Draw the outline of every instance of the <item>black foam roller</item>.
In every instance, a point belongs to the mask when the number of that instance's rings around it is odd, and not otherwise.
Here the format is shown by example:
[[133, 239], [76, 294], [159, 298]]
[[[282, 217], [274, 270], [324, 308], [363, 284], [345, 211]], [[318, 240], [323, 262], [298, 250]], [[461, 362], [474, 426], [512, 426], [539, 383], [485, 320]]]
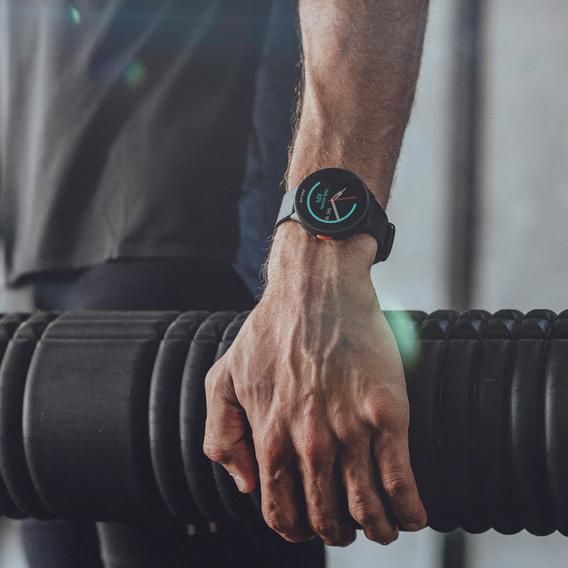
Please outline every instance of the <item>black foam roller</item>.
[[[14, 334], [20, 325], [27, 320], [29, 316], [25, 314], [5, 314], [0, 317], [0, 363], [3, 363], [4, 354]], [[8, 491], [3, 478], [0, 475], [0, 514], [12, 518], [21, 518], [21, 511], [14, 502]]]
[[205, 456], [202, 449], [204, 438], [206, 413], [205, 382], [206, 375], [214, 363], [218, 347], [226, 328], [236, 316], [237, 312], [219, 312], [208, 317], [198, 329], [191, 345], [187, 359], [182, 382], [180, 418], [182, 452], [185, 472], [194, 500], [202, 515], [210, 521], [230, 520], [220, 499], [213, 476], [212, 462]]
[[438, 311], [435, 316], [430, 316], [422, 322], [420, 333], [422, 338], [417, 367], [407, 374], [407, 384], [410, 406], [410, 421], [409, 442], [413, 468], [421, 497], [428, 512], [430, 526], [440, 526], [445, 514], [443, 495], [445, 490], [441, 477], [440, 434], [441, 416], [441, 383], [449, 336], [453, 323], [457, 316], [456, 312], [446, 312]]
[[28, 319], [19, 326], [6, 350], [0, 372], [0, 470], [7, 489], [19, 512], [19, 517], [33, 516], [41, 518], [49, 518], [49, 513], [40, 500], [31, 478], [24, 450], [23, 437], [23, 418], [22, 413], [25, 388], [29, 367], [38, 341], [46, 327], [55, 318], [53, 314], [39, 312]]
[[148, 425], [148, 408], [151, 373], [160, 341], [176, 314], [166, 313], [143, 316], [103, 312], [78, 314], [52, 322], [37, 347], [26, 386], [24, 406], [24, 445], [34, 484], [42, 500], [51, 512], [59, 517], [103, 520], [155, 518], [166, 514], [155, 483], [150, 456]]
[[540, 536], [551, 534], [556, 526], [547, 474], [544, 441], [544, 374], [547, 346], [547, 339], [552, 325], [549, 319], [541, 319], [525, 318], [519, 325], [515, 347], [515, 361], [512, 374], [509, 408], [512, 461], [515, 483], [518, 489], [522, 522], [530, 533]]
[[[26, 515], [116, 521], [179, 520], [193, 524], [242, 521], [263, 524], [258, 490], [249, 497], [240, 493], [222, 466], [210, 462], [201, 451], [206, 416], [204, 380], [214, 361], [229, 349], [247, 314], [206, 314], [167, 312], [81, 312], [56, 316], [15, 314], [0, 317], [0, 513], [18, 518]], [[534, 534], [546, 535], [558, 529], [568, 534], [568, 465], [565, 450], [568, 445], [568, 383], [568, 309], [557, 317], [551, 310], [533, 310], [525, 316], [516, 310], [500, 310], [491, 316], [482, 309], [461, 313], [439, 310], [430, 314], [417, 311], [385, 313], [401, 351], [411, 408], [409, 437], [413, 470], [433, 528], [446, 532], [460, 525], [469, 532], [481, 532], [491, 527], [507, 535], [526, 528]]]
[[549, 482], [555, 507], [557, 527], [563, 534], [568, 536], [568, 461], [567, 457], [568, 445], [568, 319], [559, 319], [553, 323], [550, 339], [545, 376], [544, 412], [545, 416], [545, 443]]
[[30, 317], [28, 314], [14, 313], [12, 314], [3, 314], [0, 318], [0, 361], [1, 361], [12, 337], [20, 325]]
[[157, 482], [162, 498], [169, 512], [176, 518], [182, 521], [195, 523], [203, 518], [195, 504], [185, 477], [182, 454], [179, 422], [181, 387], [183, 371], [190, 346], [196, 331], [209, 314], [208, 312], [190, 312], [177, 318], [170, 326], [159, 349], [152, 376], [149, 407], [150, 437], [152, 461]]
[[455, 321], [451, 332], [446, 356], [441, 393], [441, 455], [445, 502], [443, 520], [434, 528], [447, 532], [460, 526], [469, 500], [472, 484], [470, 457], [471, 425], [471, 413], [474, 383], [479, 369], [480, 340], [483, 333], [484, 323], [489, 315], [487, 312], [476, 311], [464, 314]]
[[509, 430], [508, 401], [510, 396], [511, 380], [514, 361], [514, 339], [518, 325], [516, 320], [492, 318], [488, 326], [487, 336], [483, 347], [481, 373], [478, 388], [475, 425], [477, 436], [476, 453], [478, 460], [481, 504], [487, 521], [486, 528], [493, 527], [504, 534], [513, 534], [521, 529], [513, 471], [512, 454]]

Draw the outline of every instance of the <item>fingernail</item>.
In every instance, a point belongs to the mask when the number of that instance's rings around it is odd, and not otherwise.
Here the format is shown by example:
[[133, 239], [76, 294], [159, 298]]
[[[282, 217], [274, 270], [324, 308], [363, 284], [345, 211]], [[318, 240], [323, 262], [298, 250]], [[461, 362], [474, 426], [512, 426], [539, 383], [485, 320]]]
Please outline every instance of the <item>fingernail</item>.
[[243, 492], [244, 486], [243, 480], [241, 479], [239, 475], [231, 473], [230, 472], [231, 478], [232, 476], [240, 492]]

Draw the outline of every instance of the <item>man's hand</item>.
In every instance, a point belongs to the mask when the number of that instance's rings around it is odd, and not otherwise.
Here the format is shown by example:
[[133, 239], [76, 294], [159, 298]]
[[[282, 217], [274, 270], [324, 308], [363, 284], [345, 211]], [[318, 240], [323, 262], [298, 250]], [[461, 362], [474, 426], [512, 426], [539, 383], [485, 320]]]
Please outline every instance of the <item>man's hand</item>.
[[[415, 531], [426, 525], [426, 514], [419, 497], [409, 460], [408, 441], [409, 410], [402, 364], [395, 341], [377, 298], [368, 273], [376, 251], [375, 240], [364, 234], [345, 241], [318, 242], [293, 221], [280, 226], [273, 245], [265, 294], [246, 322], [231, 348], [212, 368], [206, 379], [207, 419], [203, 450], [209, 458], [223, 465], [234, 477], [242, 492], [252, 492], [260, 476], [263, 515], [268, 525], [288, 541], [298, 542], [319, 535], [326, 544], [344, 546], [354, 541], [356, 523], [360, 524], [368, 538], [386, 545], [397, 538], [399, 527]], [[247, 441], [248, 424], [252, 430], [254, 450]]]

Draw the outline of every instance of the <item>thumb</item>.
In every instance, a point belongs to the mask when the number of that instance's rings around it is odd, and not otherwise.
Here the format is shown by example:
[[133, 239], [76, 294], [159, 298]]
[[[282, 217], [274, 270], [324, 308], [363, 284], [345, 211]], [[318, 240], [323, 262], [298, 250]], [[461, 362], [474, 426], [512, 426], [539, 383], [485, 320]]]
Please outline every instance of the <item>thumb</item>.
[[221, 365], [215, 365], [209, 372], [205, 380], [207, 413], [203, 449], [204, 454], [211, 460], [222, 465], [234, 479], [240, 492], [249, 493], [255, 489], [258, 477], [256, 460], [253, 449], [248, 437], [249, 426], [245, 411], [240, 404], [236, 396], [232, 379], [229, 372]]

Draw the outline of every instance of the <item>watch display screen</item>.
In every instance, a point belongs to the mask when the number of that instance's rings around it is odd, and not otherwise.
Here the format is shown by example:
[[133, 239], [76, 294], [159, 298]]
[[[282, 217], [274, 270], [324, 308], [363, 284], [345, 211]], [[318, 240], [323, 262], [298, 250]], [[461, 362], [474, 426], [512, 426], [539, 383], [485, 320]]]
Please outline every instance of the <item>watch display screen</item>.
[[369, 204], [369, 197], [368, 192], [363, 183], [358, 177], [346, 170], [331, 168], [318, 171], [306, 178], [300, 185], [296, 193], [295, 210], [301, 221], [318, 234], [327, 235], [338, 234], [357, 226], [366, 215]]

